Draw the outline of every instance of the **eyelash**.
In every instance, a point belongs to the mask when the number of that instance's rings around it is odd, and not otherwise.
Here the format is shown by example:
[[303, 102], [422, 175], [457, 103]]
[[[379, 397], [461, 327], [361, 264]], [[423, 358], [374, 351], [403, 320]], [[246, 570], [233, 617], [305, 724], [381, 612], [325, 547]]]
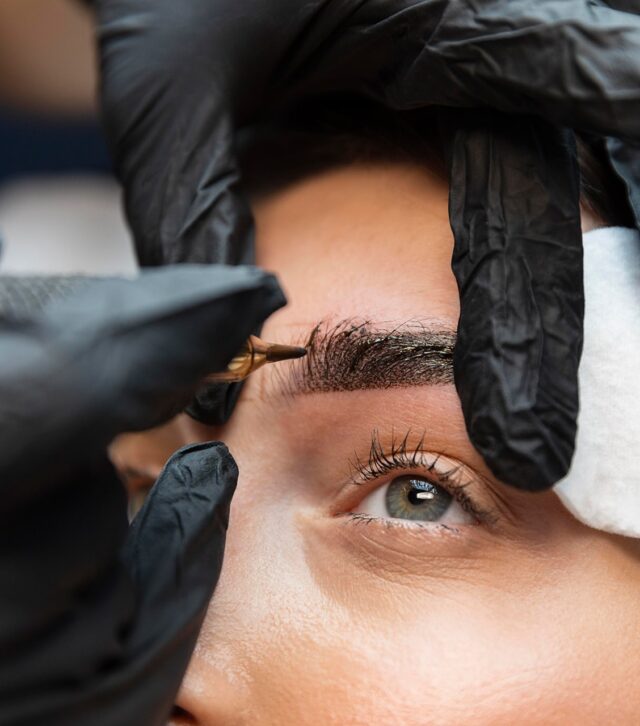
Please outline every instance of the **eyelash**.
[[[437, 456], [427, 463], [424, 456], [427, 452], [423, 449], [426, 432], [423, 432], [416, 446], [409, 447], [410, 429], [398, 444], [393, 434], [389, 451], [385, 451], [380, 441], [378, 430], [373, 430], [368, 460], [364, 463], [356, 454], [350, 463], [352, 471], [351, 482], [357, 485], [362, 485], [399, 470], [422, 469], [432, 476], [427, 479], [432, 483], [443, 488], [458, 502], [460, 506], [480, 523], [492, 523], [496, 520], [493, 513], [479, 506], [466, 491], [467, 487], [478, 479], [462, 483], [454, 477], [461, 472], [462, 465], [452, 466], [448, 471], [438, 471], [436, 467], [441, 457]], [[374, 521], [380, 518], [355, 513], [352, 518], [361, 521]]]

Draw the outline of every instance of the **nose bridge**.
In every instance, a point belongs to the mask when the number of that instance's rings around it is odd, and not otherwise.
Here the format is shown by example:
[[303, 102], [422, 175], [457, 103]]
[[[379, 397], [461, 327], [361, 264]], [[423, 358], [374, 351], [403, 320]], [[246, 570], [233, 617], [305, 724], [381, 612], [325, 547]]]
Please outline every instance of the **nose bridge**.
[[171, 723], [177, 726], [245, 726], [256, 723], [250, 716], [252, 702], [247, 653], [252, 651], [252, 639], [256, 636], [251, 625], [255, 615], [252, 605], [256, 598], [255, 580], [251, 571], [257, 565], [249, 553], [250, 547], [246, 536], [244, 542], [238, 542], [242, 537], [230, 528], [228, 535], [221, 574], [207, 612], [193, 656], [176, 700], [179, 711]]
[[221, 575], [212, 598], [191, 662], [175, 704], [183, 711], [174, 717], [175, 726], [238, 726], [279, 725], [291, 706], [291, 694], [296, 692], [289, 681], [297, 679], [289, 664], [297, 639], [292, 629], [305, 570], [304, 559], [295, 529], [288, 524], [289, 511], [285, 505], [272, 506], [273, 491], [265, 486], [250, 486], [259, 479], [262, 468], [253, 471], [239, 460], [241, 475], [232, 504]]

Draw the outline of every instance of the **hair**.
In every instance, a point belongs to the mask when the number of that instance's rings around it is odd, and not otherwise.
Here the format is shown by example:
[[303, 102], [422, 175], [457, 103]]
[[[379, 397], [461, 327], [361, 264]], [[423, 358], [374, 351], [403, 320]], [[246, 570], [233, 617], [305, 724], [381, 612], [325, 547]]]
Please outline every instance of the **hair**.
[[[338, 96], [320, 99], [307, 99], [275, 111], [258, 126], [246, 130], [241, 137], [240, 158], [246, 187], [254, 199], [273, 193], [318, 172], [345, 165], [387, 162], [402, 162], [423, 164], [447, 182], [448, 176], [437, 116], [438, 112], [435, 108], [406, 111], [394, 111], [362, 98]], [[609, 164], [602, 142], [599, 138], [576, 134], [577, 158], [580, 172], [581, 204], [608, 226], [634, 226], [624, 186]]]

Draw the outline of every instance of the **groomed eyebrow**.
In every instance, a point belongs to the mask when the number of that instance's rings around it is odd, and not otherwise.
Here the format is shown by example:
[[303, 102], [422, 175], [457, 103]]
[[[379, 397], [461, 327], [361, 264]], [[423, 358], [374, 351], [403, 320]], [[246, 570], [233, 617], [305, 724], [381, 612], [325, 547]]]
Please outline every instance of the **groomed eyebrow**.
[[306, 357], [294, 362], [285, 383], [286, 392], [290, 394], [347, 391], [428, 385], [448, 384], [453, 382], [453, 353], [457, 335], [452, 330], [438, 330], [421, 323], [411, 322], [385, 329], [368, 322], [345, 320], [334, 325], [322, 321], [313, 330], [307, 342], [308, 353]]

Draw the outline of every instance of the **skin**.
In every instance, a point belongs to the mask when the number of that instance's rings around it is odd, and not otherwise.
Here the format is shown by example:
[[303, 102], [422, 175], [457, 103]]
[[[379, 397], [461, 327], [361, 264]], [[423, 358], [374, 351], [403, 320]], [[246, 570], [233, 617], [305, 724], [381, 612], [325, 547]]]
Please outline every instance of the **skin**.
[[[553, 493], [525, 494], [496, 482], [469, 442], [454, 386], [446, 385], [290, 396], [281, 394], [289, 363], [262, 369], [249, 379], [231, 422], [221, 429], [206, 428], [184, 417], [174, 424], [175, 444], [221, 437], [237, 459], [241, 475], [233, 502], [223, 571], [177, 703], [173, 724], [277, 725], [288, 724], [392, 725], [635, 724], [640, 710], [640, 690], [628, 686], [640, 680], [640, 551], [636, 542], [590, 529], [573, 519]], [[447, 216], [447, 185], [424, 169], [398, 163], [335, 169], [304, 181], [256, 203], [258, 264], [277, 273], [291, 303], [267, 321], [261, 337], [282, 343], [303, 341], [319, 320], [363, 319], [393, 325], [417, 319], [454, 331], [460, 305], [450, 262], [453, 241]], [[373, 429], [377, 429], [383, 450], [409, 430], [409, 450], [425, 431], [423, 461], [410, 472], [429, 477], [424, 467], [437, 459], [441, 471], [463, 464], [457, 475], [478, 508], [492, 511], [489, 521], [480, 521], [458, 508], [448, 527], [380, 519], [356, 521], [344, 511], [367, 511], [369, 495], [407, 471], [392, 472], [364, 485], [349, 484], [350, 460], [367, 458]]]

